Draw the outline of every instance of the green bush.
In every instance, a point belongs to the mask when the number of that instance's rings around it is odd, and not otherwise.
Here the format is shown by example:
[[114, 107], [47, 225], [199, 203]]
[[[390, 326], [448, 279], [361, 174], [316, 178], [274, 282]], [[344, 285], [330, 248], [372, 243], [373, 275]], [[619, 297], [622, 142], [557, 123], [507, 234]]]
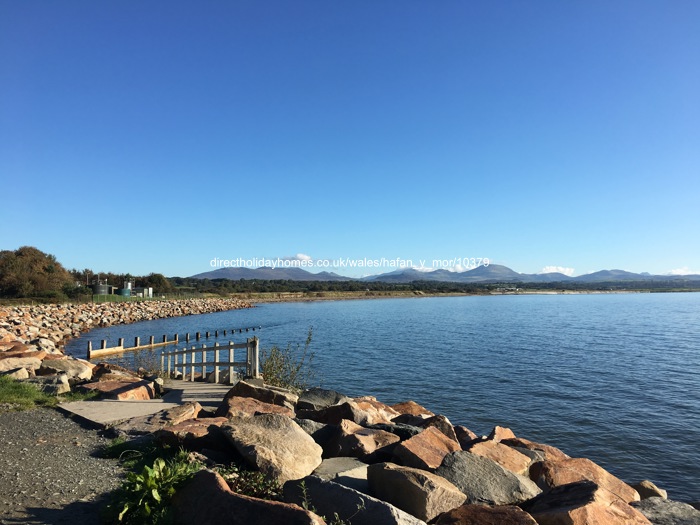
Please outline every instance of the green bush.
[[198, 471], [203, 467], [200, 463], [190, 461], [186, 452], [182, 451], [169, 461], [159, 457], [154, 461], [152, 466], [145, 465], [140, 473], [130, 472], [120, 488], [115, 495], [115, 501], [110, 507], [113, 513], [118, 513], [113, 521], [118, 523], [131, 524], [142, 524], [147, 523], [157, 525], [170, 523], [172, 519], [171, 510], [169, 503], [176, 490], [189, 480]]
[[268, 350], [263, 350], [261, 358], [261, 369], [265, 383], [299, 392], [309, 387], [315, 375], [312, 365], [314, 354], [309, 349], [312, 339], [313, 331], [310, 327], [303, 350], [298, 343], [294, 349], [289, 343], [285, 349], [274, 346]]

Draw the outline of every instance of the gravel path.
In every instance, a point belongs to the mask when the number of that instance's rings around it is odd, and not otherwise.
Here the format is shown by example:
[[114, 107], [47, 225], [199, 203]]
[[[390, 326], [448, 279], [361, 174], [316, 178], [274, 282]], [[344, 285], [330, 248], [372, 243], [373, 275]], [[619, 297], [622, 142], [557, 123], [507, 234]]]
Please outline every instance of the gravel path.
[[105, 494], [119, 486], [123, 471], [116, 460], [98, 457], [98, 452], [109, 440], [100, 436], [97, 430], [88, 427], [53, 409], [36, 409], [23, 412], [0, 412], [0, 524], [53, 524], [89, 525], [100, 523], [100, 511], [108, 501]]

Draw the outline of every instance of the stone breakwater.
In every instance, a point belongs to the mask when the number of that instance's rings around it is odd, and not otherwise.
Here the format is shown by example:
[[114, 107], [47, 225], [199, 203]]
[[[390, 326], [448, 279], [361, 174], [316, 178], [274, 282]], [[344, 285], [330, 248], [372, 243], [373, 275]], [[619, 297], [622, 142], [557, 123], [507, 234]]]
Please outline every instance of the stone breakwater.
[[214, 470], [202, 470], [172, 498], [177, 524], [218, 525], [225, 523], [261, 525], [345, 523], [355, 525], [455, 525], [688, 525], [700, 523], [700, 511], [687, 504], [668, 500], [665, 492], [646, 480], [632, 487], [587, 458], [573, 458], [554, 446], [529, 440], [504, 427], [497, 427], [483, 437], [410, 400], [389, 406], [370, 396], [351, 398], [330, 390], [310, 389], [300, 394], [247, 379], [234, 385], [215, 412], [208, 412], [195, 402], [121, 423], [112, 429], [126, 439], [151, 439], [158, 443], [187, 449], [205, 465], [240, 463], [260, 472], [283, 487], [275, 502], [235, 493], [235, 476], [227, 480]]
[[11, 307], [0, 307], [0, 374], [9, 376], [15, 379], [29, 381], [45, 392], [53, 394], [62, 394], [70, 391], [72, 387], [91, 380], [93, 364], [65, 356], [62, 349], [67, 340], [93, 328], [173, 317], [231, 310], [252, 307], [250, 303], [236, 299], [189, 299], [172, 301], [153, 301], [87, 304], [44, 305]]
[[250, 303], [236, 299], [189, 299], [169, 301], [150, 301], [86, 304], [43, 305], [11, 307], [0, 307], [0, 341], [6, 343], [12, 341], [35, 346], [39, 349], [54, 349], [62, 347], [66, 341], [94, 328], [166, 318], [231, 310], [252, 307]]

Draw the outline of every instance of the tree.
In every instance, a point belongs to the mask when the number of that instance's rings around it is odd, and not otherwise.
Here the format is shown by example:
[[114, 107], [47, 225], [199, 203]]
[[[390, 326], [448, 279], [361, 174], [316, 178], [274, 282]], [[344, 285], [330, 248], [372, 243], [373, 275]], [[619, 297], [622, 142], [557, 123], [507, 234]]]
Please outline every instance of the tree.
[[55, 256], [42, 252], [35, 247], [25, 246], [13, 251], [7, 250], [0, 252], [0, 297], [15, 297], [50, 296], [62, 298], [65, 290], [74, 287], [74, 279], [68, 271], [56, 260]]

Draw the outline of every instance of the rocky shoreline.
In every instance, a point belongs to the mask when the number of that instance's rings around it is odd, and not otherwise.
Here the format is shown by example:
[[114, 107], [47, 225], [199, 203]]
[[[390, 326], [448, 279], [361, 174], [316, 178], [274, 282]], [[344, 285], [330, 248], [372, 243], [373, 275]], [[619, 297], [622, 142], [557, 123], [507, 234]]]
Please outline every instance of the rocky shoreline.
[[[174, 317], [216, 312], [253, 307], [251, 303], [237, 299], [190, 299], [167, 301], [149, 301], [85, 304], [42, 305], [9, 307], [0, 307], [0, 374], [31, 382], [47, 393], [62, 394], [92, 379], [93, 363], [64, 355], [63, 348], [68, 340], [94, 328]], [[121, 399], [149, 399], [155, 395], [154, 385], [149, 382], [129, 381], [134, 383], [134, 394], [122, 393], [126, 386], [123, 378], [118, 377], [110, 384], [101, 384], [100, 388], [120, 391]]]
[[667, 500], [666, 493], [647, 480], [630, 486], [587, 458], [572, 458], [558, 448], [517, 436], [509, 428], [497, 427], [483, 437], [410, 400], [389, 406], [370, 396], [350, 398], [332, 390], [313, 388], [299, 394], [254, 380], [242, 380], [232, 387], [216, 411], [210, 413], [195, 402], [122, 423], [112, 429], [127, 439], [153, 439], [159, 444], [184, 447], [210, 466], [237, 462], [259, 471], [282, 486], [282, 496], [275, 502], [234, 493], [225, 479], [213, 470], [203, 469], [172, 498], [176, 519], [181, 525], [235, 523], [254, 525], [345, 523], [353, 525], [498, 524], [525, 525], [688, 525], [700, 523], [700, 512], [688, 504]]
[[[551, 445], [533, 442], [499, 426], [483, 437], [411, 401], [389, 406], [370, 396], [351, 398], [334, 391], [315, 388], [299, 394], [255, 380], [236, 382], [215, 411], [206, 411], [197, 403], [186, 403], [169, 410], [123, 422], [111, 430], [127, 439], [148, 439], [189, 449], [209, 466], [235, 461], [260, 471], [283, 487], [281, 501], [262, 500], [232, 492], [226, 480], [213, 470], [202, 470], [172, 499], [178, 522], [184, 525], [222, 523], [222, 516], [238, 516], [229, 522], [252, 525], [344, 523], [354, 525], [487, 524], [560, 525], [621, 524], [642, 525], [700, 525], [700, 511], [687, 504], [668, 500], [664, 491], [647, 480], [631, 486], [588, 459], [571, 457]], [[216, 299], [162, 302], [40, 306], [0, 308], [0, 374], [31, 381], [48, 392], [59, 393], [76, 386], [91, 388], [117, 399], [150, 399], [159, 386], [154, 378], [141, 379], [118, 367], [94, 364], [64, 356], [60, 348], [67, 339], [93, 327], [249, 307], [249, 302]]]

